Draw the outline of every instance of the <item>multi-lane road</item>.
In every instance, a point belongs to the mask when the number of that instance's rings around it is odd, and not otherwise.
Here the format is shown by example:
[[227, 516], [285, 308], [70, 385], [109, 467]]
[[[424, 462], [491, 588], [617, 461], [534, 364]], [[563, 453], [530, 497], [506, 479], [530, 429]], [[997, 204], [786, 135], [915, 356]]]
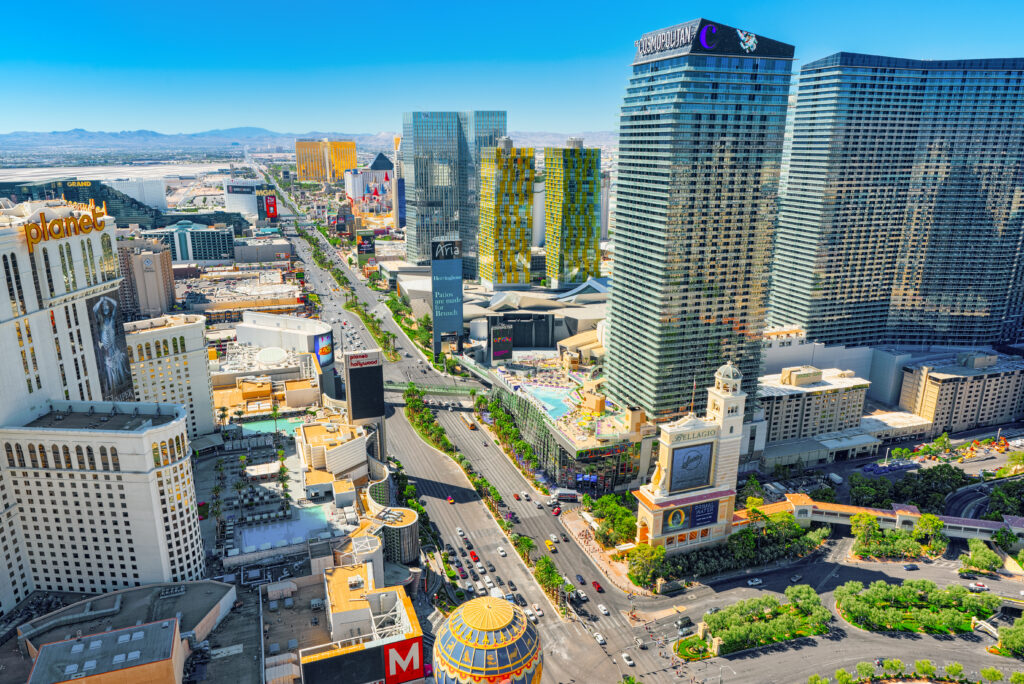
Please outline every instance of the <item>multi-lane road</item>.
[[[819, 591], [826, 606], [833, 607], [832, 590], [846, 581], [897, 581], [908, 578], [932, 579], [942, 586], [958, 582], [954, 557], [908, 571], [893, 563], [848, 563], [847, 553], [850, 540], [840, 540], [821, 554], [792, 566], [758, 571], [710, 583], [707, 587], [672, 599], [635, 597], [632, 604], [646, 613], [662, 610], [666, 616], [648, 625], [632, 625], [626, 617], [632, 601], [606, 579], [575, 541], [559, 541], [552, 559], [565, 576], [583, 575], [589, 600], [581, 618], [566, 622], [556, 617], [547, 599], [458, 467], [452, 460], [423, 442], [405, 418], [400, 394], [389, 393], [386, 429], [389, 454], [401, 461], [445, 543], [461, 546], [460, 527], [484, 562], [491, 562], [507, 588], [510, 579], [531, 607], [535, 602], [545, 611], [538, 624], [545, 652], [545, 682], [613, 682], [628, 672], [646, 682], [715, 681], [782, 683], [805, 681], [812, 674], [829, 675], [840, 666], [852, 671], [858, 661], [897, 657], [906, 662], [925, 657], [940, 665], [956, 659], [974, 674], [989, 665], [1009, 671], [1012, 663], [984, 652], [991, 639], [978, 633], [949, 638], [915, 635], [889, 636], [864, 632], [838, 620], [834, 634], [683, 666], [678, 679], [669, 659], [651, 638], [674, 641], [676, 614], [664, 610], [674, 607], [697, 622], [708, 608], [723, 606], [767, 592], [782, 594], [794, 575]], [[456, 446], [501, 493], [510, 510], [517, 511], [520, 521], [515, 531], [535, 539], [534, 557], [548, 553], [543, 542], [552, 534], [560, 536], [564, 528], [549, 507], [536, 508], [537, 496], [486, 430], [468, 430], [458, 411], [440, 407], [436, 416]], [[364, 286], [319, 235], [323, 248], [347, 274], [357, 296], [382, 318], [384, 328], [395, 334], [399, 361], [385, 364], [385, 379], [391, 382], [413, 381], [431, 385], [462, 383], [480, 388], [475, 381], [458, 380], [434, 371], [391, 318], [378, 293]], [[306, 264], [307, 280], [322, 297], [324, 320], [347, 321], [363, 347], [377, 346], [356, 315], [343, 309], [343, 295], [331, 276], [314, 265], [306, 243], [294, 239], [297, 252]], [[990, 582], [995, 593], [1017, 598], [1024, 584], [1007, 580]], [[533, 502], [516, 501], [512, 494], [529, 490]], [[764, 583], [756, 588], [747, 587], [747, 579], [757, 576]], [[636, 664], [628, 668], [620, 654], [628, 652]], [[650, 645], [645, 651], [634, 646], [636, 636]], [[608, 643], [601, 648], [592, 635], [600, 632]], [[598, 580], [605, 590], [599, 595], [589, 583]], [[610, 615], [600, 615], [597, 604], [607, 605]], [[469, 558], [459, 557], [468, 571]], [[504, 558], [498, 554], [499, 545], [507, 552]]]

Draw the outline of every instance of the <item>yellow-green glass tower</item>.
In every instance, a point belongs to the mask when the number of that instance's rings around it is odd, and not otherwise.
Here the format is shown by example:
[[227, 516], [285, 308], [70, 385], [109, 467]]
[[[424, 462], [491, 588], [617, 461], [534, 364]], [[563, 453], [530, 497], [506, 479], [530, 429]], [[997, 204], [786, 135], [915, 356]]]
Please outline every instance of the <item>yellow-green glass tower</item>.
[[600, 150], [595, 148], [583, 149], [582, 138], [570, 138], [564, 148], [547, 147], [544, 151], [546, 281], [549, 287], [558, 288], [585, 282], [589, 277], [599, 277], [601, 256], [599, 244], [601, 228], [599, 216], [600, 198]]
[[506, 289], [529, 286], [533, 220], [534, 148], [513, 148], [511, 139], [504, 137], [497, 140], [497, 146], [484, 148], [481, 153], [480, 184], [480, 226], [478, 242], [479, 256], [479, 277], [482, 284], [488, 289]]

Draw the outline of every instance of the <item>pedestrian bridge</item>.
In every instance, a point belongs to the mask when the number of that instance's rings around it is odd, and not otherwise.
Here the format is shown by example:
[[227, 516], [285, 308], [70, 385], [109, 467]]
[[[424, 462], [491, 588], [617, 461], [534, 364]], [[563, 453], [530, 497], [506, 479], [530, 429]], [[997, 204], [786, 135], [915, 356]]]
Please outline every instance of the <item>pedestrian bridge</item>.
[[[417, 383], [416, 387], [427, 395], [458, 395], [469, 396], [473, 387], [469, 387], [454, 385], [426, 385]], [[384, 390], [388, 391], [403, 392], [407, 387], [409, 383], [384, 382]]]

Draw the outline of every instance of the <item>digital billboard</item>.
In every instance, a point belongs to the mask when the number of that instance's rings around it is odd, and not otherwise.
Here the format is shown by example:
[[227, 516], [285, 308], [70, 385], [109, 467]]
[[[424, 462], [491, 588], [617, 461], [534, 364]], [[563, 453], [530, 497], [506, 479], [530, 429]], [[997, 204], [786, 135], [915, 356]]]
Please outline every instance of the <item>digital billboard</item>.
[[434, 238], [431, 244], [432, 313], [433, 333], [433, 352], [435, 356], [440, 355], [442, 339], [454, 335], [457, 340], [463, 333], [462, 247], [459, 239]]
[[134, 394], [123, 326], [117, 298], [101, 294], [86, 301], [97, 367], [100, 377], [101, 396], [104, 401], [134, 401]]
[[255, 193], [256, 187], [249, 185], [226, 185], [226, 192], [229, 194], [247, 194], [251, 195]]
[[375, 232], [371, 229], [357, 231], [356, 237], [357, 259], [360, 268], [368, 263], [371, 259], [375, 258]]
[[669, 485], [670, 492], [686, 491], [711, 485], [713, 458], [713, 443], [708, 443], [694, 445], [682, 446], [673, 449]]
[[317, 358], [322, 368], [332, 363], [334, 359], [333, 342], [333, 331], [328, 333], [316, 336], [314, 339], [314, 345]]
[[302, 664], [302, 681], [308, 684], [402, 684], [423, 679], [423, 669], [422, 636], [393, 643], [372, 646], [354, 651], [340, 652], [332, 657], [304, 657]]
[[345, 363], [346, 400], [348, 405], [350, 422], [382, 417], [385, 413], [383, 379], [383, 362], [380, 350], [369, 350], [365, 352], [345, 352]]
[[707, 526], [717, 522], [718, 518], [719, 499], [700, 503], [675, 509], [665, 512], [662, 527], [664, 531], [682, 530]]
[[268, 219], [278, 219], [278, 212], [276, 200], [276, 195], [268, 195], [264, 197], [265, 209], [265, 214]]
[[511, 360], [513, 347], [513, 330], [512, 326], [506, 325], [496, 325], [491, 327], [490, 341], [489, 339], [491, 363]]

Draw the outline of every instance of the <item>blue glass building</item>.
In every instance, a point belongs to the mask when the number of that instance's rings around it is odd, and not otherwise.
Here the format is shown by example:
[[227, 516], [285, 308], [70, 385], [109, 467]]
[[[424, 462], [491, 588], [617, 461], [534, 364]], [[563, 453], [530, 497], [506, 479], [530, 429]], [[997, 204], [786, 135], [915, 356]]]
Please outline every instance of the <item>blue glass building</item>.
[[468, 111], [464, 112], [408, 112], [404, 114], [399, 176], [405, 181], [405, 201], [407, 260], [413, 263], [429, 263], [431, 241], [438, 237], [462, 239], [464, 277], [471, 280], [477, 278], [477, 239], [479, 215], [479, 178], [480, 152], [485, 147], [493, 147], [499, 138], [506, 135], [506, 111]]
[[810, 338], [827, 343], [864, 344], [890, 343], [972, 345], [1021, 340], [1024, 288], [1021, 277], [1022, 203], [1024, 196], [1024, 59], [982, 59], [927, 61], [840, 52], [803, 66], [791, 126], [791, 148], [785, 156], [770, 298], [769, 323], [805, 327]]
[[712, 386], [715, 369], [730, 360], [742, 371], [744, 392], [756, 396], [774, 217], [793, 50], [792, 46], [714, 22], [700, 19], [643, 35], [636, 43], [635, 58], [620, 117], [614, 268], [607, 340], [606, 386], [610, 395], [655, 417], [669, 417], [690, 409], [694, 387]]

